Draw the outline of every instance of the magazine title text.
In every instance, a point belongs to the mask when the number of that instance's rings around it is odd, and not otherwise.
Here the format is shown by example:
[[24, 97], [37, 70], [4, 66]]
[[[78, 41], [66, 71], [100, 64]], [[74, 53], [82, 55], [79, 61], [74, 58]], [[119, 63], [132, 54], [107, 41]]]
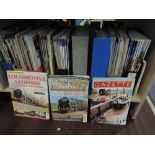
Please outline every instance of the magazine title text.
[[127, 87], [125, 88], [129, 87], [130, 88], [132, 84], [132, 81], [103, 81], [105, 82], [101, 81], [103, 82], [94, 82], [94, 88], [98, 88], [107, 87], [107, 88], [112, 87]]
[[34, 87], [32, 86], [37, 87], [39, 87], [41, 84], [41, 82], [47, 81], [46, 77], [44, 76], [33, 76], [25, 75], [27, 76], [23, 75], [20, 75], [10, 74], [9, 73], [8, 78], [11, 79], [15, 80], [16, 85], [19, 86], [27, 86]]
[[60, 91], [68, 90], [69, 91], [86, 91], [87, 87], [87, 82], [86, 80], [82, 80], [66, 79], [51, 79], [50, 82], [50, 88], [51, 90]]

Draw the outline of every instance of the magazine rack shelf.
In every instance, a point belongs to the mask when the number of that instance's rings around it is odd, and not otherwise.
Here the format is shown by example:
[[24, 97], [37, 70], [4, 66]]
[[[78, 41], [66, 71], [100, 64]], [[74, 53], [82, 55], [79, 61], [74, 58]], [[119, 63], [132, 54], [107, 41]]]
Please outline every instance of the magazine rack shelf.
[[[155, 78], [155, 28], [154, 30], [155, 24], [155, 20], [120, 20], [123, 21], [126, 27], [132, 28], [136, 28], [149, 37], [152, 41], [151, 46], [146, 57], [146, 60], [147, 62], [143, 77], [142, 78], [139, 88], [136, 95], [132, 96], [132, 102], [136, 104], [135, 105], [131, 112], [132, 119], [135, 119], [137, 116], [145, 100], [146, 96], [147, 96], [153, 82]], [[6, 88], [0, 91], [1, 92], [10, 93], [10, 91], [8, 87]]]
[[146, 56], [146, 67], [140, 84], [139, 88], [137, 92], [137, 95], [132, 98], [134, 98], [138, 101], [139, 99], [139, 102], [135, 102], [137, 103], [135, 107], [132, 109], [131, 114], [133, 119], [135, 119], [137, 116], [144, 102], [155, 79], [155, 29], [154, 31], [155, 24], [155, 20], [121, 20], [125, 25], [126, 27], [131, 28], [135, 28], [142, 32], [144, 34], [152, 40], [151, 45], [148, 52]]
[[139, 98], [139, 102], [136, 103], [138, 103], [131, 113], [132, 114], [132, 118], [135, 119], [137, 116], [144, 102], [146, 97], [147, 97], [149, 91], [154, 81], [155, 77], [155, 67], [154, 69], [155, 65], [155, 48], [153, 48], [153, 49], [149, 51], [149, 55], [147, 61], [146, 69], [145, 70], [141, 83], [136, 96], [137, 97]]

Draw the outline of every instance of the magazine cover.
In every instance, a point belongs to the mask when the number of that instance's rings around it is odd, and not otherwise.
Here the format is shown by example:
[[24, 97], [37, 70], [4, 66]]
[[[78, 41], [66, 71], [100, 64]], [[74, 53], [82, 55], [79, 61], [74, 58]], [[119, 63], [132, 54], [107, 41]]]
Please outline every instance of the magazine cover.
[[92, 83], [92, 92], [90, 96], [91, 103], [90, 118], [92, 121], [93, 122], [109, 124], [124, 125], [126, 124], [127, 117], [130, 105], [131, 98], [133, 91], [135, 78], [133, 77], [130, 77], [126, 78], [93, 78]]
[[14, 114], [17, 116], [29, 117], [33, 118], [44, 119], [49, 119], [49, 107], [48, 94], [47, 77], [47, 73], [32, 72], [18, 71], [7, 71], [7, 75], [11, 92], [12, 101], [14, 110]]
[[87, 118], [88, 100], [88, 95], [89, 77], [87, 76], [78, 76], [80, 77], [74, 76], [52, 76], [48, 79], [50, 98], [50, 100], [52, 115], [53, 120], [59, 120], [72, 121], [76, 121], [87, 122]]

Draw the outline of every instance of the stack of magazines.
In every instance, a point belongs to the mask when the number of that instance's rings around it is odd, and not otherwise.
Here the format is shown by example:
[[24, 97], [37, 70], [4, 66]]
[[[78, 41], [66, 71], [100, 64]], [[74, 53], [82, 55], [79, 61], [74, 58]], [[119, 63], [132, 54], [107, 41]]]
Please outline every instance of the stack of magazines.
[[133, 72], [135, 73], [139, 72], [141, 66], [150, 45], [151, 41], [151, 40], [142, 34], [135, 30], [130, 30], [122, 28], [112, 28], [110, 27], [106, 30], [102, 30], [96, 31], [93, 42], [92, 59], [91, 76], [94, 77], [121, 77], [128, 74], [129, 72]]
[[[5, 29], [0, 32], [0, 62], [4, 70], [19, 70], [30, 71], [45, 72], [51, 75], [66, 75], [70, 74], [79, 75], [88, 75], [88, 70], [89, 63], [91, 66], [91, 77], [121, 77], [131, 72], [137, 73], [140, 69], [151, 42], [151, 40], [136, 30], [129, 30], [125, 28], [120, 28], [112, 26], [104, 27], [103, 30], [95, 30], [95, 34], [90, 33], [88, 29], [76, 29], [72, 31], [72, 28], [60, 27], [62, 28], [55, 27], [51, 24], [40, 26], [24, 26], [9, 28]], [[92, 45], [92, 50], [89, 49], [90, 45], [90, 38], [93, 38]]]
[[16, 29], [16, 31], [15, 32], [14, 28], [0, 32], [0, 55], [3, 61], [1, 61], [2, 64], [4, 69], [7, 70], [13, 69], [14, 70], [35, 71], [40, 72], [46, 72], [49, 74], [55, 74], [56, 70], [66, 70], [66, 74], [70, 73], [69, 72], [69, 38], [70, 30], [64, 29], [59, 30], [55, 28], [54, 29], [51, 25], [48, 25], [40, 27], [33, 26], [29, 27], [25, 27], [21, 29]]
[[108, 72], [108, 76], [112, 76], [121, 77], [123, 73], [123, 66], [125, 62], [126, 57], [129, 43], [129, 38], [125, 30], [119, 29], [115, 30], [115, 31], [111, 29], [110, 32], [110, 36], [112, 39], [111, 49], [110, 56]]
[[130, 72], [138, 72], [141, 66], [142, 62], [144, 59], [150, 45], [151, 41], [151, 40], [137, 31], [135, 30], [131, 30], [128, 32], [130, 39], [130, 43], [128, 49], [128, 53], [126, 58], [126, 62], [124, 68], [126, 70]]

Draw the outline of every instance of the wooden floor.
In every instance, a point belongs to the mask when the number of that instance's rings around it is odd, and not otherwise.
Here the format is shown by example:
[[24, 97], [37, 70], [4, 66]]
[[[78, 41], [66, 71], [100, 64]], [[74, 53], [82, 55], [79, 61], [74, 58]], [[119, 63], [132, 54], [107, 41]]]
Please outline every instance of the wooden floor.
[[[155, 134], [155, 117], [152, 112], [147, 102], [144, 105], [139, 115], [136, 120], [129, 120], [128, 125], [124, 126], [104, 125], [102, 124], [82, 123], [74, 122], [50, 121], [38, 120], [26, 118], [16, 117], [13, 115], [13, 111], [11, 101], [4, 101], [4, 97], [3, 100], [1, 98], [0, 103], [0, 134], [7, 135], [13, 134], [18, 135], [30, 135], [34, 134], [39, 135], [47, 135], [52, 134], [57, 135], [55, 134], [70, 135], [70, 134], [77, 135], [81, 134], [88, 135], [101, 135], [106, 134], [110, 135], [115, 134], [117, 135], [124, 134]], [[61, 128], [60, 132], [56, 129]]]

